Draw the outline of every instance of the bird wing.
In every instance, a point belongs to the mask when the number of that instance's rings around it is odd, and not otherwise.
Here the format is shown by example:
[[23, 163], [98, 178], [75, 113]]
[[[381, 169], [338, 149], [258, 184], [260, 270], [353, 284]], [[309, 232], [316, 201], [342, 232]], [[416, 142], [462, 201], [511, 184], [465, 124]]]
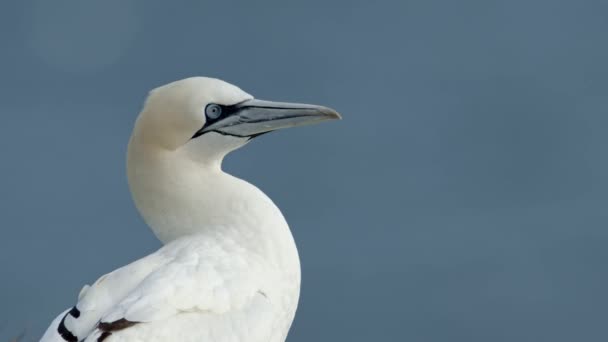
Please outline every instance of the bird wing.
[[206, 315], [221, 315], [233, 310], [237, 310], [254, 302], [266, 299], [266, 295], [262, 289], [265, 280], [263, 262], [230, 240], [218, 239], [208, 236], [200, 236], [175, 240], [154, 253], [148, 256], [102, 277], [91, 286], [83, 288], [78, 303], [74, 308], [66, 312], [60, 320], [56, 319], [40, 342], [93, 340], [101, 341], [114, 334], [122, 333], [130, 328], [141, 324], [171, 320], [175, 316], [186, 313], [198, 313]]
[[157, 252], [102, 276], [91, 286], [85, 284], [78, 297], [78, 302], [74, 307], [63, 312], [53, 321], [42, 338], [41, 342], [67, 341], [71, 342], [80, 341], [92, 331], [102, 316], [158, 267], [167, 261]]

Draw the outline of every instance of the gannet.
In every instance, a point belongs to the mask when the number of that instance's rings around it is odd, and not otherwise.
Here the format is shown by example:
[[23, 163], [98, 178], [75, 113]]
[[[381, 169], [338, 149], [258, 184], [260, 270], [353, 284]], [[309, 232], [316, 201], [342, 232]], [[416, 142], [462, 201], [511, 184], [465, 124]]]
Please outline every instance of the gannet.
[[221, 164], [226, 154], [244, 145], [255, 137], [274, 130], [337, 119], [341, 116], [330, 108], [314, 105], [274, 102], [258, 100], [234, 85], [214, 78], [192, 77], [162, 86], [151, 91], [136, 121], [128, 147], [127, 170], [129, 186], [136, 206], [145, 221], [164, 245], [157, 251], [101, 277], [91, 286], [85, 285], [75, 305], [58, 316], [43, 335], [41, 342], [103, 341], [107, 342], [134, 341], [203, 341], [212, 342], [235, 341], [284, 341], [295, 314], [300, 290], [300, 264], [297, 249], [285, 218], [275, 204], [257, 187], [222, 171]]

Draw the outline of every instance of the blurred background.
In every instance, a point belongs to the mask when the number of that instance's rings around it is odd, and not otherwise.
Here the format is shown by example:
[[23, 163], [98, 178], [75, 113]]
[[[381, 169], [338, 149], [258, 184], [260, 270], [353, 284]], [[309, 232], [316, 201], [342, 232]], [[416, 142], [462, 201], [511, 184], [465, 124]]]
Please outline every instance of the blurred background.
[[608, 341], [608, 268], [608, 158], [605, 152], [608, 141], [608, 3], [604, 1], [489, 0], [297, 1], [3, 0], [0, 6], [0, 228], [0, 340], [6, 341], [26, 330], [26, 340], [36, 341], [55, 315], [73, 304], [81, 287], [105, 273], [156, 250], [160, 245], [139, 217], [131, 201], [125, 177], [125, 150], [132, 126], [148, 90], [162, 84], [197, 74], [218, 77], [237, 85], [258, 98], [323, 104], [341, 111], [344, 121], [268, 134], [228, 157], [225, 169], [259, 186], [278, 204], [289, 221], [300, 250], [303, 272], [301, 303], [288, 341]]

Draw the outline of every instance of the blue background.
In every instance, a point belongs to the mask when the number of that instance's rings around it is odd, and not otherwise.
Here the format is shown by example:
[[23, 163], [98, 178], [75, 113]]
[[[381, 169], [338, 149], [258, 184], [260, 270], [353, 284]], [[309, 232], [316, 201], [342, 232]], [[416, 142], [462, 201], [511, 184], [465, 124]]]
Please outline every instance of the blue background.
[[263, 1], [53, 0], [3, 0], [0, 6], [0, 310], [0, 340], [7, 341], [25, 329], [27, 339], [35, 341], [57, 313], [73, 304], [82, 285], [113, 269], [153, 251], [160, 245], [139, 217], [130, 199], [124, 170], [125, 150], [133, 122], [149, 89], [187, 76], [204, 75], [222, 78], [263, 99], [325, 104], [342, 112], [344, 121], [269, 134], [228, 157], [225, 169], [259, 186], [280, 206], [290, 223], [302, 257], [303, 277], [301, 303], [288, 341], [553, 341], [608, 341], [608, 268], [608, 179], [607, 137], [608, 123], [608, 2], [588, 0], [439, 1], [435, 0], [369, 1]]

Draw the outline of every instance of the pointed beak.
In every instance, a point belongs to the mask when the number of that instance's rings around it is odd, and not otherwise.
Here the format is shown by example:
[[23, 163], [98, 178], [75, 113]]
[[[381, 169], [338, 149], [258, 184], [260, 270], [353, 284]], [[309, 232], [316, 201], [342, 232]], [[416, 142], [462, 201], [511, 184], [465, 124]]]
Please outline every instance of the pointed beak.
[[195, 136], [199, 136], [207, 132], [217, 132], [221, 134], [230, 135], [241, 137], [253, 137], [268, 132], [280, 129], [319, 123], [324, 121], [341, 119], [341, 117], [335, 110], [321, 106], [305, 104], [275, 102], [252, 99], [230, 106], [221, 106], [221, 114], [217, 119], [209, 121]]

